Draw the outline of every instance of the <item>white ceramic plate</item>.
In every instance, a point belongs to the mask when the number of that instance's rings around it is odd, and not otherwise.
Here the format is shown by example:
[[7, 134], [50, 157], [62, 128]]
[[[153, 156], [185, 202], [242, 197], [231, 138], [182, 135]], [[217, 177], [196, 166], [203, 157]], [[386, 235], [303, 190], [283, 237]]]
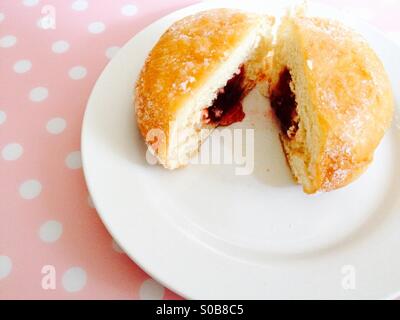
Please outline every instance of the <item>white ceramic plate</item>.
[[[273, 14], [280, 13], [287, 2], [281, 1], [211, 1], [183, 9], [159, 20], [138, 34], [125, 45], [108, 65], [97, 82], [90, 98], [83, 122], [82, 143], [83, 163], [86, 180], [97, 209], [108, 230], [130, 257], [152, 276], [169, 288], [187, 298], [253, 298], [257, 299], [300, 298], [332, 298], [337, 299], [388, 298], [400, 290], [400, 136], [396, 125], [387, 134], [376, 153], [375, 161], [364, 175], [350, 186], [334, 192], [312, 196], [305, 195], [299, 186], [293, 184], [279, 143], [275, 124], [263, 116], [268, 102], [255, 91], [245, 100], [246, 120], [232, 128], [255, 128], [255, 165], [253, 175], [237, 176], [232, 165], [194, 165], [172, 172], [148, 164], [145, 159], [145, 148], [136, 126], [132, 103], [132, 94], [135, 81], [149, 51], [170, 24], [187, 15], [212, 7], [233, 7]], [[384, 62], [395, 90], [397, 105], [400, 100], [400, 49], [369, 25], [328, 7], [312, 4], [310, 14], [336, 18], [353, 27], [365, 36]]]

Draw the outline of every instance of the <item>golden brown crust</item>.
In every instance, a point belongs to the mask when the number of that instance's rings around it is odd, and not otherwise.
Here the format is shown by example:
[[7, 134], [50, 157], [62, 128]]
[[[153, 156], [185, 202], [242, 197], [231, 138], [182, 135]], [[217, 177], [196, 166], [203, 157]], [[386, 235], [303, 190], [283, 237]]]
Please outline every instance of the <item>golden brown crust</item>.
[[215, 9], [196, 14], [185, 18], [173, 24], [162, 36], [147, 58], [136, 85], [136, 95], [135, 102], [138, 125], [141, 132], [145, 138], [150, 129], [161, 129], [165, 134], [168, 141], [169, 129], [169, 123], [174, 120], [177, 112], [193, 94], [197, 90], [199, 89], [215, 70], [232, 52], [238, 45], [260, 22], [260, 16], [245, 13], [241, 11], [229, 9]]
[[[374, 152], [391, 122], [393, 111], [393, 99], [390, 84], [382, 64], [374, 52], [360, 36], [336, 22], [318, 18], [309, 18], [298, 15], [286, 19], [285, 23], [290, 24], [291, 37], [299, 44], [296, 53], [302, 62], [296, 71], [302, 73], [308, 99], [308, 114], [312, 115], [313, 134], [311, 138], [305, 137], [304, 126], [300, 126], [298, 135], [303, 137], [302, 143], [292, 143], [283, 137], [284, 149], [290, 164], [292, 151], [302, 153], [308, 142], [309, 153], [304, 161], [307, 168], [307, 183], [295, 174], [296, 179], [302, 183], [306, 193], [332, 190], [345, 186], [359, 176], [373, 159]], [[160, 129], [164, 134], [168, 145], [170, 123], [175, 120], [178, 112], [185, 104], [195, 94], [241, 42], [260, 22], [260, 16], [229, 9], [215, 9], [187, 17], [175, 23], [165, 32], [149, 55], [137, 82], [135, 105], [139, 128], [145, 139], [151, 129]], [[286, 66], [282, 63], [284, 54], [278, 39], [271, 75], [271, 87], [276, 83], [281, 69]]]
[[293, 17], [290, 20], [293, 37], [299, 44], [298, 54], [302, 55], [302, 68], [305, 78], [311, 111], [315, 116], [314, 124], [317, 128], [319, 146], [315, 146], [318, 153], [315, 166], [315, 173], [312, 177], [312, 185], [304, 189], [308, 193], [313, 193], [319, 191], [328, 191], [345, 186], [359, 176], [373, 159], [374, 152], [391, 122], [393, 111], [393, 99], [390, 84], [382, 63], [374, 52], [361, 37], [337, 22], [319, 18]]

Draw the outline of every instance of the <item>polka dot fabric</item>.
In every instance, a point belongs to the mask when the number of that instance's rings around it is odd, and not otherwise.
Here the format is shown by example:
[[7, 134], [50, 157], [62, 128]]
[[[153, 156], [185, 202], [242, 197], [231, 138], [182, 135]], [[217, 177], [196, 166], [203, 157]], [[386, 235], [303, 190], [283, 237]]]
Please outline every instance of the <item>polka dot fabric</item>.
[[[96, 80], [105, 66], [128, 40], [147, 25], [168, 13], [197, 1], [195, 0], [45, 0], [5, 0], [0, 3], [0, 241], [0, 299], [176, 299], [180, 298], [149, 277], [125, 255], [119, 246], [109, 235], [97, 215], [83, 178], [80, 148], [80, 135], [82, 119], [88, 97]], [[344, 9], [371, 22], [400, 44], [400, 1], [392, 0], [370, 1], [326, 0], [324, 2]]]
[[[53, 299], [176, 299], [180, 298], [153, 280], [131, 261], [107, 232], [97, 215], [85, 184], [82, 169], [80, 146], [80, 138], [82, 118], [89, 95], [95, 82], [106, 65], [126, 42], [147, 25], [168, 13], [196, 2], [192, 0], [169, 1], [151, 0], [142, 1], [112, 0], [5, 0], [0, 3], [0, 197], [0, 299], [22, 298]], [[55, 288], [44, 289], [41, 281], [51, 274], [46, 270], [55, 270]], [[55, 21], [50, 18], [54, 12]]]

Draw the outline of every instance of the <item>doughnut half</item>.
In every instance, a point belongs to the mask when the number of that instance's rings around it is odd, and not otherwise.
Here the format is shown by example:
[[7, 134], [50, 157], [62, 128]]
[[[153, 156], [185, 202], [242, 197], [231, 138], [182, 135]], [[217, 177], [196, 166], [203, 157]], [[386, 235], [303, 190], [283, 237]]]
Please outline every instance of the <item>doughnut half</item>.
[[274, 49], [273, 66], [270, 82], [270, 93], [271, 105], [281, 125], [281, 139], [286, 156], [294, 177], [303, 186], [305, 193], [314, 193], [320, 191], [328, 191], [345, 186], [359, 176], [372, 161], [375, 150], [391, 122], [393, 111], [393, 98], [390, 83], [380, 60], [362, 37], [337, 22], [319, 18], [311, 18], [298, 15], [284, 17], [278, 31], [277, 43]]
[[231, 9], [213, 9], [187, 17], [173, 24], [161, 37], [147, 58], [136, 85], [135, 106], [138, 126], [150, 149], [164, 167], [174, 169], [188, 164], [191, 157], [197, 153], [201, 144], [208, 135], [211, 130], [201, 130], [205, 128], [211, 129], [219, 125], [227, 125], [244, 117], [243, 111], [237, 107], [241, 100], [265, 75], [267, 68], [267, 54], [271, 48], [272, 36], [270, 30], [273, 23], [273, 18]]

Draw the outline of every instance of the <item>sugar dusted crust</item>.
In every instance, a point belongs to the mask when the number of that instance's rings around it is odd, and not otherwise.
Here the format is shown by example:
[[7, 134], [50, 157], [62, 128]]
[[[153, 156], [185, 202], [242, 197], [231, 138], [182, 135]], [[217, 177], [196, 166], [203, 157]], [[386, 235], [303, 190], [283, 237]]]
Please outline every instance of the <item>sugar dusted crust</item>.
[[176, 22], [164, 33], [147, 58], [136, 85], [135, 103], [138, 126], [147, 143], [151, 145], [148, 135], [154, 128], [162, 131], [165, 138], [165, 145], [155, 151], [159, 160], [164, 167], [172, 169], [188, 164], [188, 160], [198, 149], [206, 137], [200, 136], [202, 111], [216, 98], [216, 92], [225, 85], [244, 62], [246, 76], [245, 93], [264, 77], [268, 77], [270, 92], [278, 82], [282, 70], [289, 69], [292, 81], [290, 87], [297, 103], [296, 122], [289, 135], [281, 134], [282, 145], [295, 180], [301, 184], [306, 193], [329, 191], [345, 186], [358, 177], [372, 161], [374, 152], [391, 122], [393, 111], [393, 98], [389, 81], [382, 64], [374, 52], [361, 36], [337, 22], [325, 19], [305, 17], [301, 12], [286, 16], [279, 27], [277, 42], [273, 48], [271, 33], [273, 18], [230, 9], [216, 9], [199, 13]]
[[177, 113], [224, 61], [228, 58], [241, 42], [260, 25], [260, 16], [230, 9], [215, 9], [196, 14], [185, 18], [173, 24], [162, 36], [147, 58], [136, 85], [136, 96], [135, 103], [138, 126], [144, 138], [151, 129], [161, 129], [165, 134], [168, 145], [169, 139], [169, 124], [176, 119]]
[[[393, 111], [393, 99], [390, 84], [382, 63], [361, 36], [337, 22], [324, 19], [296, 16], [288, 19], [281, 28], [282, 41], [293, 41], [297, 43], [295, 50], [298, 57], [296, 63], [287, 58], [291, 54], [283, 42], [278, 43], [274, 60], [274, 71], [272, 79], [272, 85], [277, 82], [279, 72], [285, 64], [291, 64], [295, 85], [295, 89], [299, 104], [306, 102], [309, 108], [302, 113], [303, 121], [309, 121], [308, 130], [313, 130], [308, 138], [304, 132], [299, 133], [302, 144], [283, 138], [284, 149], [296, 178], [303, 185], [305, 192], [310, 193], [333, 190], [345, 186], [359, 176], [373, 159], [374, 152], [391, 122]], [[309, 155], [306, 159], [307, 170], [294, 169], [301, 164], [295, 161], [296, 147], [300, 147], [300, 152], [304, 152], [308, 148]]]

